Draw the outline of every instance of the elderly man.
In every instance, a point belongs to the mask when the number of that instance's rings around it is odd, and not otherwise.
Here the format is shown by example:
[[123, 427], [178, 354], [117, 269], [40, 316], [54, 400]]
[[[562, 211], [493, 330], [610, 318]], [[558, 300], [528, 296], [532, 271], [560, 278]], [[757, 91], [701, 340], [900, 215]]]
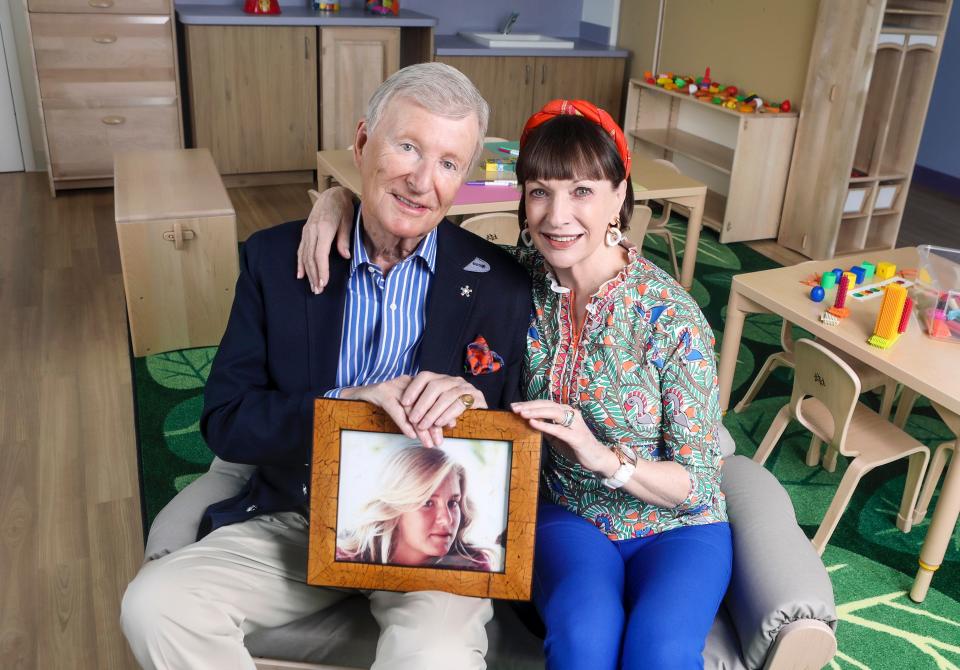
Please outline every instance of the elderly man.
[[[531, 311], [527, 274], [499, 249], [442, 219], [481, 151], [488, 117], [488, 105], [462, 72], [434, 62], [405, 68], [392, 76], [375, 92], [357, 129], [354, 156], [363, 177], [361, 204], [355, 211], [351, 260], [332, 254], [329, 260], [329, 282], [319, 295], [287, 269], [298, 248], [303, 220], [254, 233], [244, 245], [233, 310], [206, 387], [201, 429], [211, 449], [224, 460], [259, 466], [239, 496], [210, 506], [204, 517], [196, 543], [147, 563], [127, 589], [122, 606], [122, 625], [135, 655], [146, 668], [254, 668], [242, 641], [246, 633], [284, 624], [335, 604], [349, 593], [306, 585], [310, 459], [313, 399], [319, 395], [364, 400], [383, 407], [406, 434], [432, 447], [442, 440], [442, 433], [467, 407], [505, 407], [519, 397], [525, 333]], [[487, 644], [484, 626], [493, 613], [489, 601], [437, 592], [392, 593], [372, 592], [367, 595], [381, 630], [374, 669], [411, 670], [483, 668]], [[504, 362], [498, 371], [465, 367], [467, 346], [482, 337]]]

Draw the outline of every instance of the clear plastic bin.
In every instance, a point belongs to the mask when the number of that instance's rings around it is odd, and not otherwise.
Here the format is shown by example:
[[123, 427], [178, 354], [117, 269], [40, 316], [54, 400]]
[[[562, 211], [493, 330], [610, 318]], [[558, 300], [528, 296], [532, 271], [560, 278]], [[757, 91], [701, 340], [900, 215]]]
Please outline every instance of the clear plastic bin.
[[937, 339], [960, 342], [960, 250], [929, 245], [922, 245], [918, 247], [920, 259], [918, 264], [916, 281], [912, 290], [915, 312], [928, 335]]

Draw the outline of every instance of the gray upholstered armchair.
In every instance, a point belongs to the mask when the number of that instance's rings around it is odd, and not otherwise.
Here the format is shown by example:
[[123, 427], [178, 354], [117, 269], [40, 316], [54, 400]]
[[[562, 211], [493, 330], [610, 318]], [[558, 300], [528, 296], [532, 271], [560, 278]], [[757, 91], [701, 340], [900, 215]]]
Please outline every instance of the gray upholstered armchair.
[[[734, 542], [734, 562], [731, 585], [708, 638], [704, 652], [705, 668], [728, 670], [763, 668], [770, 670], [820, 668], [829, 662], [836, 650], [835, 635], [836, 615], [831, 584], [822, 562], [796, 522], [792, 505], [785, 491], [772, 475], [745, 456], [730, 455], [724, 460], [722, 489], [726, 495]], [[364, 597], [349, 598], [334, 607], [279, 628], [262, 631], [247, 637], [246, 644], [262, 670], [305, 668], [336, 670], [369, 667], [373, 660], [379, 631]], [[146, 546], [146, 561], [193, 542], [202, 512], [209, 504], [235, 495], [248, 477], [252, 468], [215, 460], [208, 471], [178, 494], [160, 513], [151, 527]], [[520, 670], [544, 668], [541, 641], [526, 629], [508, 603], [495, 602], [495, 618], [488, 624], [489, 650], [487, 657], [489, 670]]]

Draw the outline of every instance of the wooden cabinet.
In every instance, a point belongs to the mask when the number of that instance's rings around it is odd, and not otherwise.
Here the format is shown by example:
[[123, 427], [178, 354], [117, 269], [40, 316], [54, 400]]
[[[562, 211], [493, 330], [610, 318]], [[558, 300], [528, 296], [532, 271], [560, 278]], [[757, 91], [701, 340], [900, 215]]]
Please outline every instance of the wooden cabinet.
[[551, 100], [559, 98], [588, 100], [611, 114], [615, 119], [619, 119], [624, 72], [624, 59], [612, 58], [538, 57], [535, 61], [535, 82], [530, 113], [534, 113]]
[[609, 111], [614, 118], [619, 117], [625, 59], [597, 57], [527, 57], [441, 56], [436, 59], [461, 70], [472, 80], [491, 107], [488, 135], [517, 138], [528, 117], [550, 100], [555, 98], [586, 99]]
[[952, 0], [821, 0], [807, 76], [804, 101], [785, 199], [778, 243], [816, 260], [849, 253], [894, 248], [939, 60], [939, 56]]
[[[629, 83], [624, 128], [636, 155], [670, 160], [685, 174], [706, 184], [708, 189], [703, 220], [704, 224], [718, 231], [721, 243], [773, 238], [777, 235], [797, 121], [797, 113], [760, 114], [740, 112], [699, 100], [683, 93], [672, 92], [633, 78]], [[642, 184], [643, 174], [634, 174], [633, 178]]]
[[36, 70], [51, 191], [64, 188], [112, 185], [114, 153], [135, 149], [170, 149], [182, 147], [182, 127], [177, 80], [177, 64], [172, 9], [170, 0], [28, 0], [31, 47]]
[[401, 42], [411, 58], [416, 59], [432, 41], [432, 29], [305, 26], [229, 26], [189, 24], [185, 26], [193, 146], [209, 148], [222, 175], [230, 175], [229, 183], [261, 183], [278, 180], [289, 181], [311, 181], [318, 148], [345, 148], [354, 142], [357, 121], [365, 115], [367, 102], [377, 87], [401, 66]]
[[321, 149], [343, 149], [353, 144], [358, 120], [366, 114], [367, 102], [378, 86], [399, 68], [400, 56], [400, 28], [324, 28], [320, 29], [321, 51]]
[[191, 120], [194, 146], [209, 148], [221, 174], [232, 175], [250, 173], [310, 170], [315, 166], [318, 133], [316, 28], [295, 26], [232, 26], [188, 25], [186, 29]]

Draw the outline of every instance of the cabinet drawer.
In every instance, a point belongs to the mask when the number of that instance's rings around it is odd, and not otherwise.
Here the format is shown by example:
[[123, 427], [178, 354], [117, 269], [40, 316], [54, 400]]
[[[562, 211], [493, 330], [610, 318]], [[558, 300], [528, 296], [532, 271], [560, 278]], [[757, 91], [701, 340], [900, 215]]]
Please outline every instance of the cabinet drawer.
[[71, 14], [33, 14], [30, 16], [41, 94], [42, 98], [171, 97], [176, 95], [174, 51], [170, 16], [127, 16], [111, 15], [95, 16]]
[[29, 12], [57, 13], [126, 14], [170, 14], [170, 0], [28, 0]]
[[97, 107], [81, 107], [55, 103], [43, 106], [53, 177], [59, 179], [111, 177], [113, 173], [113, 155], [115, 151], [138, 149], [172, 149], [181, 147], [177, 99], [171, 99], [160, 104], [137, 105], [132, 101], [125, 105]]

